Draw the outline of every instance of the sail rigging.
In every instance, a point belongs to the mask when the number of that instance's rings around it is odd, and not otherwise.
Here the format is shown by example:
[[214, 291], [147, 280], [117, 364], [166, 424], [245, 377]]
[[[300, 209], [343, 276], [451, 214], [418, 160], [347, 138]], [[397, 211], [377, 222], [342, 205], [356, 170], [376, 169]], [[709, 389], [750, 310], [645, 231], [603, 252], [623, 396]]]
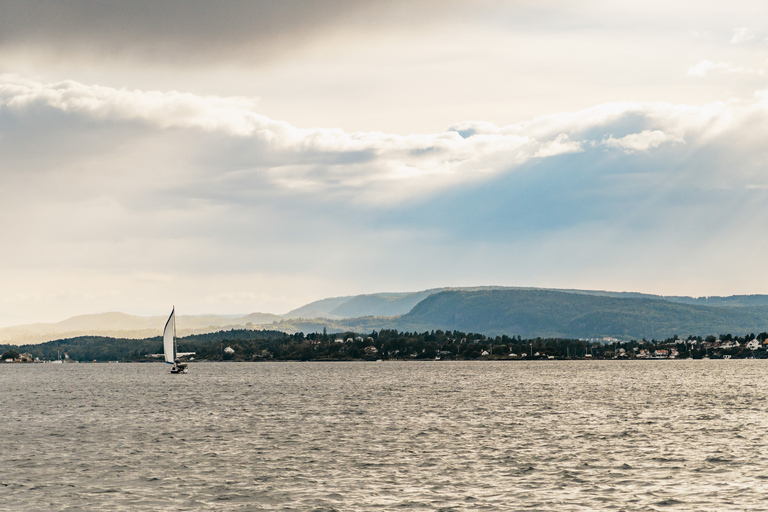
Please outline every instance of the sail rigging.
[[175, 306], [164, 328], [163, 339], [165, 362], [169, 364], [174, 364], [176, 357], [175, 328]]
[[179, 354], [177, 350], [176, 335], [175, 307], [174, 307], [168, 320], [166, 323], [163, 334], [163, 340], [165, 363], [172, 364], [171, 373], [174, 374], [187, 373], [187, 363], [183, 363], [178, 360]]

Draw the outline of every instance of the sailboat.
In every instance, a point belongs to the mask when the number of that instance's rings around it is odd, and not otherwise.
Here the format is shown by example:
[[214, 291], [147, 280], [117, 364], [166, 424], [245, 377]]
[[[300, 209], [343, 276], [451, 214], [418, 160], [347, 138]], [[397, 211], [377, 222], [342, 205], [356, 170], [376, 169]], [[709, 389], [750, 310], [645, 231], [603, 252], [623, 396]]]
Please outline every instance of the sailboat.
[[173, 365], [170, 372], [173, 374], [187, 373], [187, 363], [180, 363], [177, 357], [176, 337], [175, 316], [175, 305], [164, 328], [163, 339], [165, 362]]

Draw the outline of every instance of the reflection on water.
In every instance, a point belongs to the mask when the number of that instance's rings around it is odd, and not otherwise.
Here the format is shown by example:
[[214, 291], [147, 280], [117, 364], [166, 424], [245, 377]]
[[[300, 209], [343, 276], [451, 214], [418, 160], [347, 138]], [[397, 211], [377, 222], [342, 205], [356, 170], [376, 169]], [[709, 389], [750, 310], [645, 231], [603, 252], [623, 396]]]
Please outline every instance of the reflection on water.
[[0, 365], [3, 406], [0, 428], [0, 510], [409, 510], [764, 510], [768, 489], [766, 362], [761, 360], [699, 361], [624, 361], [297, 363], [194, 364], [187, 375], [171, 375], [163, 364]]

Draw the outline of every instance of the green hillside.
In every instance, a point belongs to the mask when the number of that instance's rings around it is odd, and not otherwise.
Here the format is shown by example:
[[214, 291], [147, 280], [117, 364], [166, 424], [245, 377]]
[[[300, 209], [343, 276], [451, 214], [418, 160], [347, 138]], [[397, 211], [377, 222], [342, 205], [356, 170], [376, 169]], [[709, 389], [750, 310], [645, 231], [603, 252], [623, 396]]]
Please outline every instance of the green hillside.
[[408, 314], [388, 319], [358, 319], [350, 323], [368, 327], [378, 325], [407, 330], [455, 329], [492, 335], [503, 334], [531, 337], [580, 337], [584, 338], [610, 336], [625, 338], [662, 338], [673, 335], [705, 335], [713, 333], [748, 333], [768, 330], [768, 306], [709, 306], [681, 303], [659, 298], [624, 298], [548, 290], [501, 289], [497, 290], [463, 291], [459, 290], [444, 291], [430, 296], [415, 306]]

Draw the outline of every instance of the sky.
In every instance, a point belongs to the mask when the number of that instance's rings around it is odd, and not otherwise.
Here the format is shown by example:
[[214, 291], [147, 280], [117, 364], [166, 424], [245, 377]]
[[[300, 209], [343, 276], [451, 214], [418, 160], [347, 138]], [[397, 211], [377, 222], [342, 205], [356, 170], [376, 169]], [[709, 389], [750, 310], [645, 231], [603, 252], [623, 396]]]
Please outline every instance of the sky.
[[573, 288], [699, 296], [768, 293], [768, 3], [753, 1], [607, 1], [383, 0], [183, 1], [0, 1], [0, 326], [57, 321], [79, 314], [118, 311], [139, 315], [186, 314], [283, 313], [316, 299], [344, 295], [486, 285]]

